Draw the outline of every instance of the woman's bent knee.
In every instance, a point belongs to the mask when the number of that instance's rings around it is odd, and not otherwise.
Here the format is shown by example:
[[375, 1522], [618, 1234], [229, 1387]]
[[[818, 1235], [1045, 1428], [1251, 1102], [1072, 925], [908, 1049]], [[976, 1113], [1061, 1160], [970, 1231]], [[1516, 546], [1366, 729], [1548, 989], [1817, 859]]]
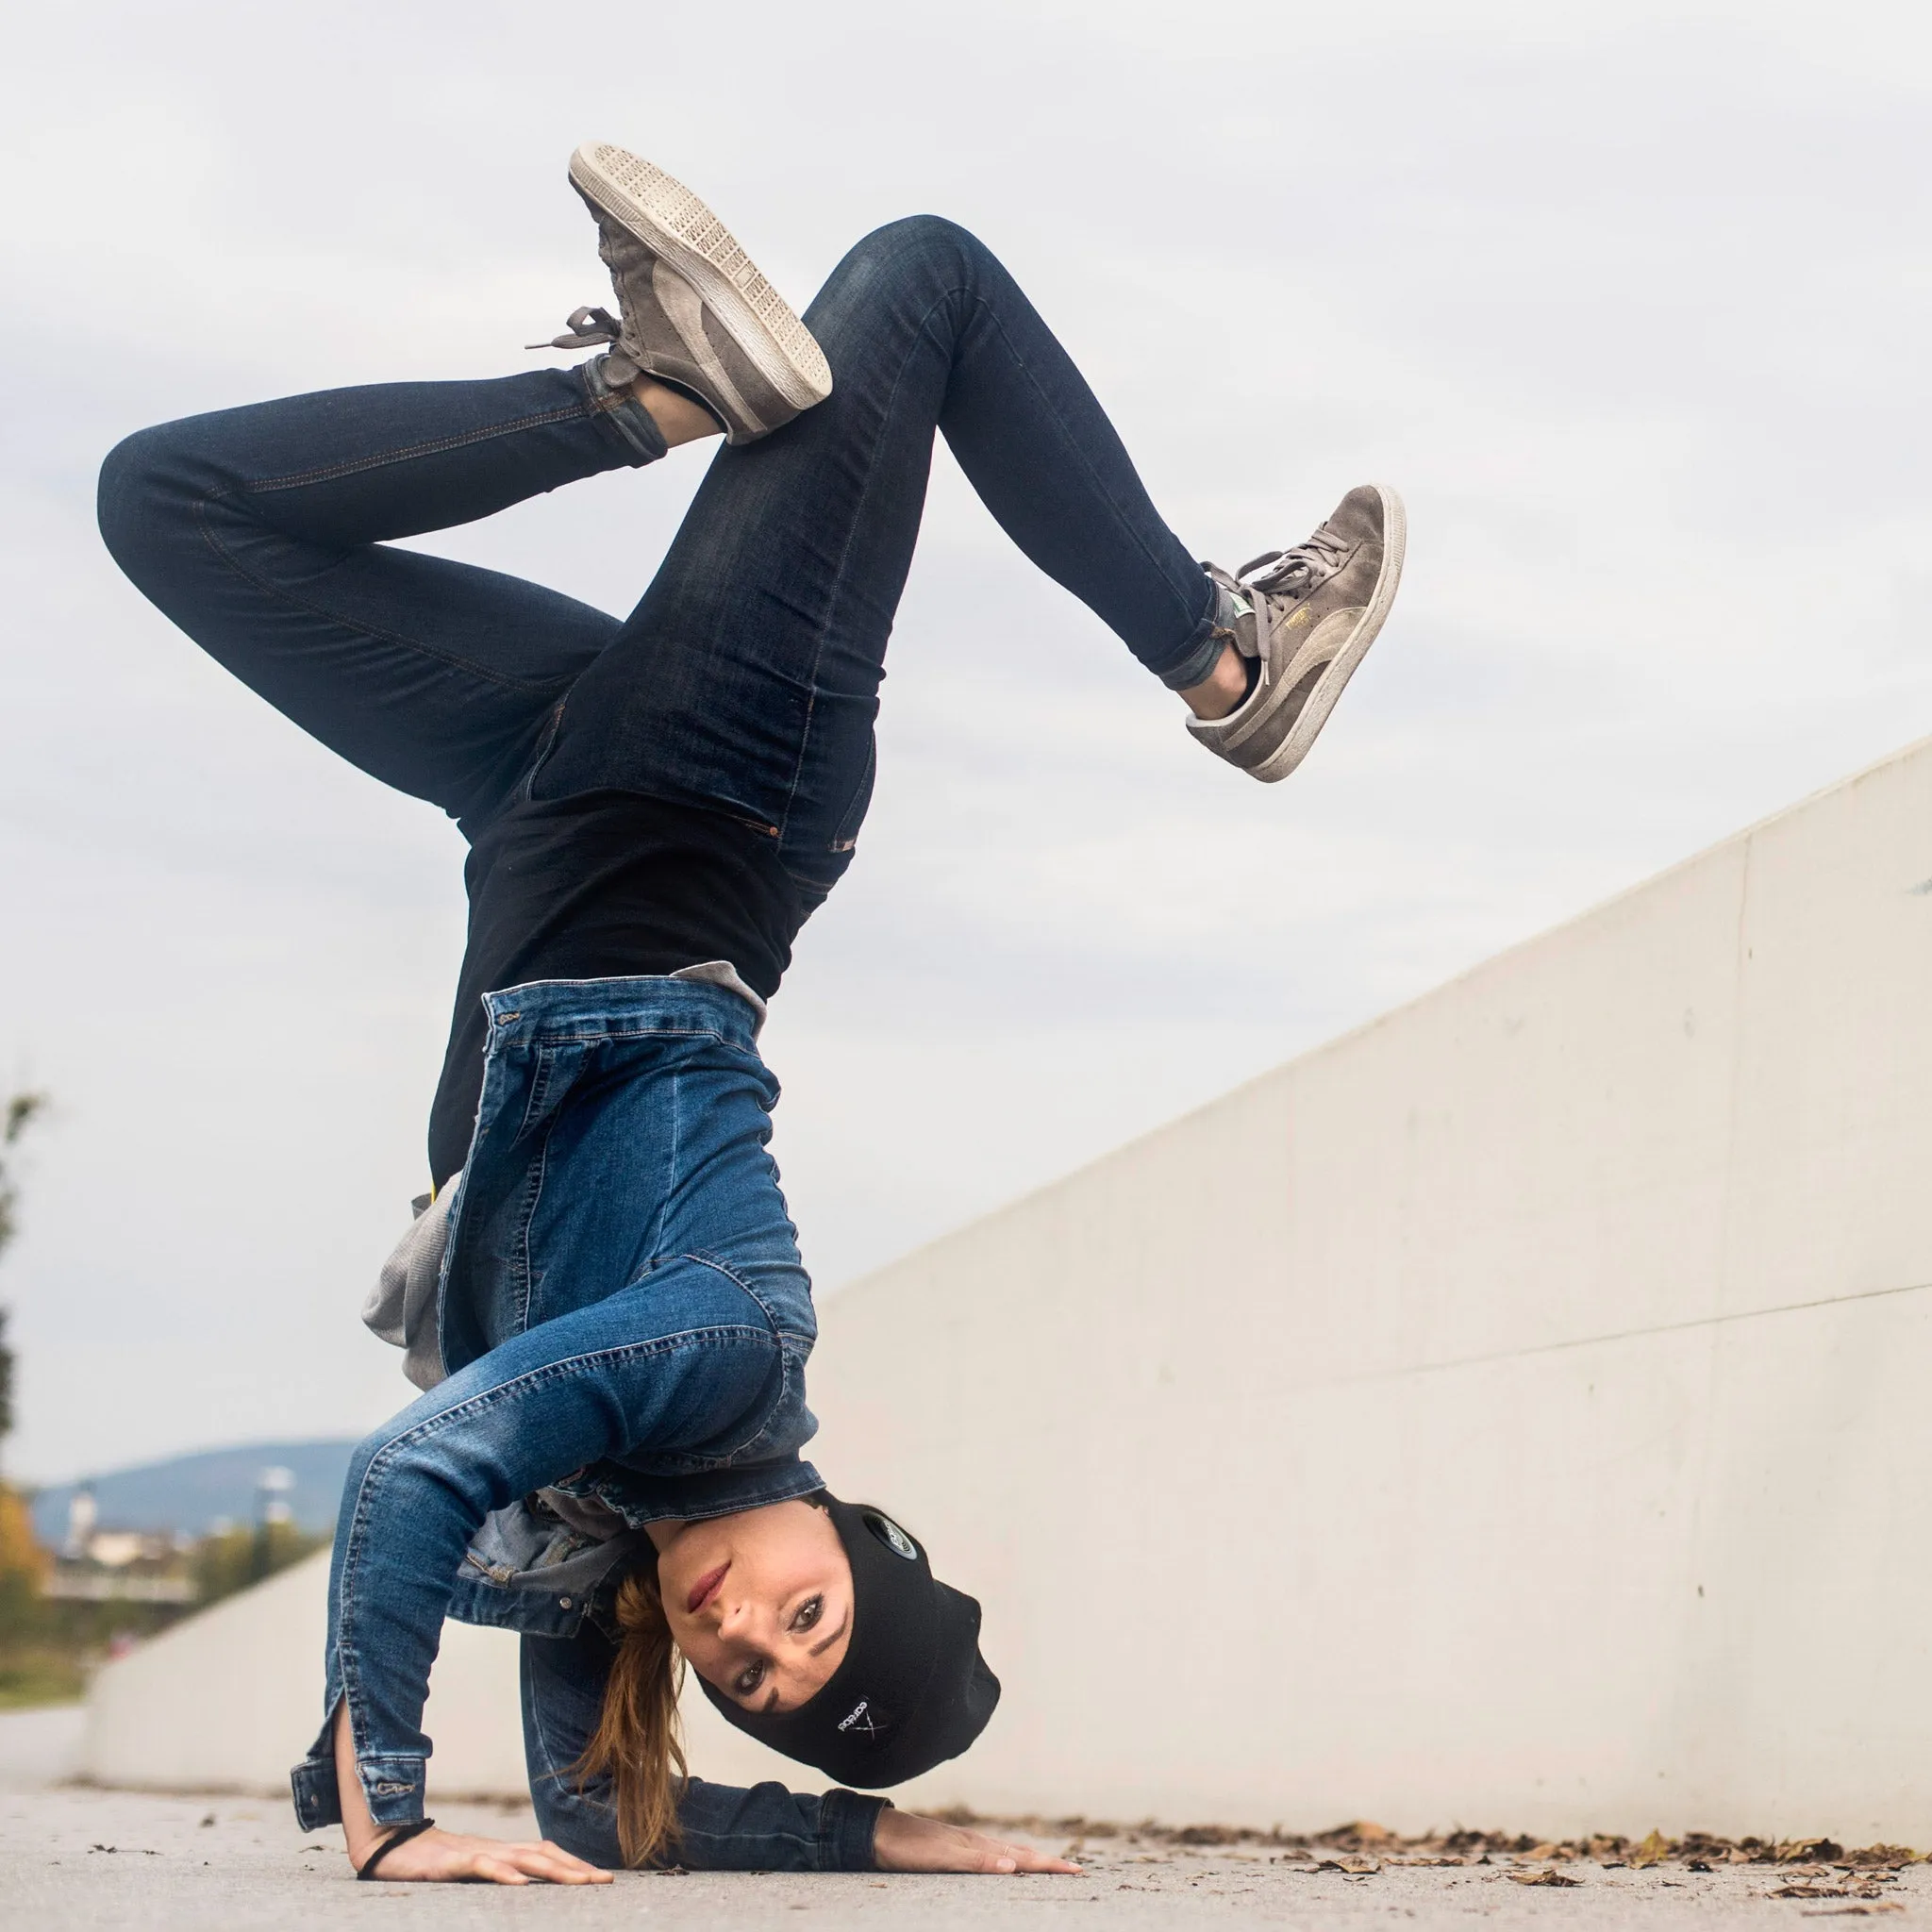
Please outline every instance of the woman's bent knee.
[[106, 547], [124, 571], [139, 585], [157, 549], [183, 525], [189, 507], [181, 457], [171, 425], [137, 431], [111, 449], [102, 463], [97, 487], [97, 522]]
[[985, 252], [983, 243], [968, 229], [948, 218], [927, 212], [899, 218], [875, 229], [857, 245], [862, 249], [874, 244], [901, 248], [914, 248], [924, 252]]
[[876, 228], [855, 244], [841, 263], [841, 271], [850, 268], [905, 270], [915, 265], [970, 276], [984, 262], [992, 258], [983, 242], [963, 226], [942, 216], [920, 214], [898, 219]]

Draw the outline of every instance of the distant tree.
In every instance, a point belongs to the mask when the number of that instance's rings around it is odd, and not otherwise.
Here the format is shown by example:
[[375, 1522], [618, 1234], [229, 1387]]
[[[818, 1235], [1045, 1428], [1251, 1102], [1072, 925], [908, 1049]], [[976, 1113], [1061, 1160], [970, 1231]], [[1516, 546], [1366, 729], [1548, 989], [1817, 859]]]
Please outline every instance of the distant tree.
[[[9, 1097], [0, 1117], [0, 1254], [8, 1246], [17, 1231], [18, 1185], [9, 1162], [10, 1152], [32, 1121], [45, 1108], [47, 1096], [42, 1092], [21, 1091]], [[5, 1340], [8, 1311], [0, 1307], [0, 1442], [12, 1431], [13, 1420], [14, 1357]]]
[[295, 1563], [330, 1541], [330, 1537], [303, 1531], [291, 1522], [275, 1521], [254, 1527], [240, 1525], [209, 1534], [199, 1541], [190, 1555], [190, 1567], [196, 1585], [196, 1607], [202, 1607], [244, 1590]]

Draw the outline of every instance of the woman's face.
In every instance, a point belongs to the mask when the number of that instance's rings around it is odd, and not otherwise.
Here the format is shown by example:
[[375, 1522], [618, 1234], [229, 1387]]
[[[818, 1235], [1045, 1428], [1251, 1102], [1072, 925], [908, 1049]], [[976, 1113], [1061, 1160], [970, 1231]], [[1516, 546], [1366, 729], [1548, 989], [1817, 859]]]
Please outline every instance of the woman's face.
[[854, 1609], [851, 1573], [842, 1546], [826, 1512], [802, 1501], [788, 1501], [720, 1518], [678, 1525], [658, 1547], [658, 1574], [666, 1620], [676, 1643], [702, 1678], [741, 1706], [759, 1711], [793, 1709], [809, 1699], [837, 1670], [849, 1643]]

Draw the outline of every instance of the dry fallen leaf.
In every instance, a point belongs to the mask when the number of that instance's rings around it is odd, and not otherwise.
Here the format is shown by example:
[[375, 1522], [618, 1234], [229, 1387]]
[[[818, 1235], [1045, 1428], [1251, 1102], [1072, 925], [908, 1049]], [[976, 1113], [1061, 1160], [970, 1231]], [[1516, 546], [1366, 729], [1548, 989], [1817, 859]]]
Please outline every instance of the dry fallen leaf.
[[1669, 1855], [1670, 1845], [1658, 1830], [1653, 1829], [1642, 1841], [1628, 1851], [1629, 1864], [1636, 1869], [1642, 1869], [1661, 1863]]
[[1776, 1861], [1781, 1864], [1802, 1863], [1836, 1859], [1844, 1856], [1843, 1848], [1829, 1838], [1809, 1840], [1780, 1840], [1773, 1849]]
[[1775, 1898], [1818, 1899], [1843, 1898], [1851, 1895], [1842, 1888], [1807, 1882], [1787, 1884], [1770, 1891], [1765, 1895]]
[[1527, 1886], [1576, 1887], [1582, 1882], [1562, 1874], [1551, 1867], [1534, 1873], [1513, 1872], [1504, 1874], [1513, 1882]]

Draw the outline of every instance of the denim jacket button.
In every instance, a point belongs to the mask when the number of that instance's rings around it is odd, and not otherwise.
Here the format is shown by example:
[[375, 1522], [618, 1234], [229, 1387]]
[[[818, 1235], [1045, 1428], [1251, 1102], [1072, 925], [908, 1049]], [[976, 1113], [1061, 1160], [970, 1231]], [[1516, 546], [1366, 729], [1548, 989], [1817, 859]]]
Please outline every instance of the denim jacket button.
[[572, 1608], [572, 1597], [565, 1595], [558, 1598], [559, 1607], [566, 1610]]

